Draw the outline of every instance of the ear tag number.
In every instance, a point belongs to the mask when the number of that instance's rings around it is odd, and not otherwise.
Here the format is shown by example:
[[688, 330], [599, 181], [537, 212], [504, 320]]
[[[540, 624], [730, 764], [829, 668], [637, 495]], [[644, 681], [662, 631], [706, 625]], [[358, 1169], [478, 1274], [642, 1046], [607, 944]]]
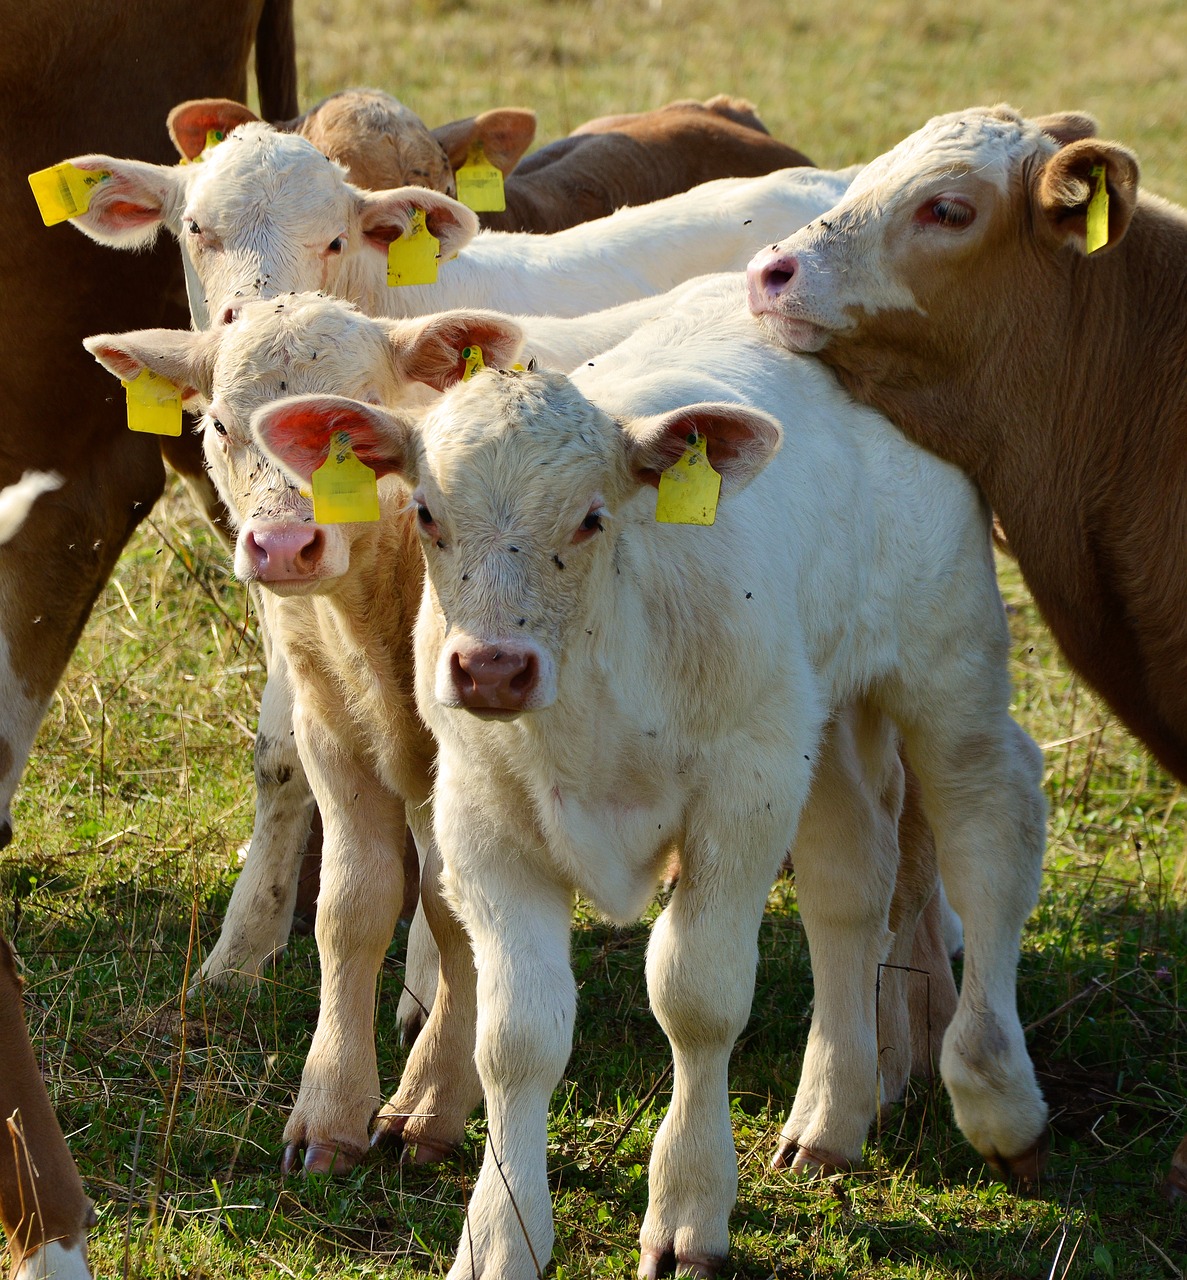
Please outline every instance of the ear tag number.
[[702, 525], [713, 525], [715, 519], [722, 477], [712, 467], [707, 456], [707, 438], [699, 433], [688, 436], [688, 446], [679, 460], [661, 474], [659, 485], [655, 519], [661, 523]]
[[434, 284], [437, 279], [437, 264], [440, 242], [427, 228], [425, 210], [412, 210], [410, 230], [389, 244], [388, 257], [387, 282], [389, 286]]
[[461, 380], [465, 382], [470, 380], [474, 374], [485, 368], [481, 347], [477, 345], [471, 345], [462, 349], [462, 357], [465, 362], [465, 367]]
[[1086, 239], [1086, 251], [1089, 255], [1105, 246], [1108, 241], [1108, 224], [1109, 204], [1104, 165], [1094, 165], [1089, 173], [1096, 183], [1087, 210]]
[[110, 171], [80, 169], [70, 163], [62, 163], [29, 175], [28, 179], [45, 226], [52, 226], [86, 212], [91, 200], [94, 188], [111, 176]]
[[120, 380], [127, 394], [127, 425], [131, 431], [168, 436], [180, 436], [182, 427], [182, 406], [179, 388], [173, 383], [144, 367], [134, 380]]
[[482, 141], [476, 141], [471, 145], [465, 163], [455, 171], [458, 200], [475, 212], [502, 212], [506, 209], [503, 175], [500, 170], [486, 159]]
[[322, 524], [374, 521], [379, 519], [379, 504], [375, 473], [354, 455], [347, 432], [335, 432], [331, 439], [330, 453], [325, 463], [314, 471], [311, 478], [314, 519]]

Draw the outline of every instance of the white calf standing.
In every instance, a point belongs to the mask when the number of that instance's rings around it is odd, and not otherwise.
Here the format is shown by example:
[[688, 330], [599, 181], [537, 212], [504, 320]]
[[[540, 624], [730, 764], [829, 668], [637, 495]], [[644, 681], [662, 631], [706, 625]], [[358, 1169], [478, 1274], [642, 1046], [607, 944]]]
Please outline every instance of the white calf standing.
[[[989, 552], [988, 513], [961, 475], [906, 443], [879, 415], [850, 403], [826, 373], [769, 345], [746, 313], [741, 289], [731, 283], [669, 320], [652, 324], [575, 376], [487, 373], [451, 393], [420, 422], [342, 400], [286, 401], [258, 413], [253, 424], [266, 446], [297, 464], [323, 455], [329, 430], [345, 430], [368, 465], [397, 471], [411, 487], [429, 574], [416, 632], [418, 705], [439, 743], [435, 824], [449, 894], [473, 941], [478, 969], [478, 1067], [487, 1100], [490, 1139], [450, 1280], [535, 1278], [553, 1244], [546, 1166], [547, 1105], [570, 1052], [576, 990], [566, 956], [574, 892], [615, 920], [635, 918], [649, 900], [669, 849], [681, 848], [682, 877], [653, 931], [646, 972], [652, 1005], [673, 1046], [673, 1102], [655, 1141], [639, 1275], [651, 1278], [672, 1254], [688, 1275], [714, 1275], [728, 1249], [728, 1217], [737, 1186], [726, 1083], [729, 1052], [749, 1013], [760, 917], [770, 884], [795, 834], [831, 711], [861, 697], [897, 722], [921, 783], [946, 886], [967, 927], [963, 992], [944, 1044], [941, 1067], [963, 1129], [988, 1160], [1024, 1169], [1033, 1165], [1046, 1118], [1013, 1001], [1020, 931], [1036, 895], [1045, 831], [1038, 750], [1008, 716], [1007, 635]], [[724, 490], [712, 529], [656, 524], [653, 488], [693, 440], [704, 441]]]

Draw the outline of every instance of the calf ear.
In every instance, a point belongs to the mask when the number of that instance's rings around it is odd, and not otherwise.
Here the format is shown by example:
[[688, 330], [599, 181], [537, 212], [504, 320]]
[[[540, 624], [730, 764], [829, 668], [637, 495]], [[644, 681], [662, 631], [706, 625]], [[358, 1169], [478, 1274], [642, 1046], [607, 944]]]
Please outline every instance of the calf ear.
[[708, 459], [713, 467], [722, 477], [722, 496], [741, 490], [767, 465], [782, 443], [782, 429], [777, 420], [764, 412], [728, 403], [703, 403], [683, 407], [667, 413], [633, 421], [625, 428], [631, 469], [640, 482], [658, 487], [660, 476], [681, 457], [696, 434], [706, 438]]
[[1095, 118], [1085, 113], [1073, 112], [1061, 112], [1034, 118], [1031, 122], [1062, 146], [1097, 135], [1098, 127]]
[[114, 248], [135, 249], [150, 246], [163, 225], [176, 234], [186, 193], [187, 169], [89, 154], [65, 162], [81, 170], [107, 172], [109, 176], [92, 188], [89, 206], [83, 213], [71, 219], [72, 224], [96, 241]]
[[523, 343], [523, 330], [506, 316], [493, 312], [460, 310], [440, 313], [423, 320], [390, 321], [387, 325], [395, 372], [399, 379], [424, 383], [442, 392], [462, 379], [467, 363], [461, 354], [467, 346], [480, 346], [484, 365], [497, 368], [509, 368], [518, 356]]
[[1117, 144], [1090, 138], [1069, 143], [1056, 153], [1039, 172], [1036, 185], [1036, 201], [1049, 229], [1059, 242], [1076, 246], [1082, 252], [1086, 251], [1088, 205], [1095, 189], [1093, 169], [1099, 166], [1103, 169], [1108, 195], [1108, 238], [1102, 250], [1112, 249], [1125, 236], [1136, 202], [1139, 182], [1139, 166], [1133, 154]]
[[425, 211], [427, 228], [440, 242], [440, 256], [445, 259], [460, 251], [479, 231], [478, 217], [465, 206], [444, 194], [417, 187], [404, 187], [391, 190], [371, 193], [360, 191], [357, 196], [361, 230], [367, 242], [374, 248], [386, 254], [390, 243], [410, 230], [412, 213], [418, 209]]
[[413, 429], [410, 421], [380, 408], [347, 398], [328, 396], [293, 396], [262, 406], [252, 417], [250, 429], [264, 451], [286, 470], [305, 481], [326, 461], [334, 434], [342, 431], [348, 435], [353, 453], [379, 476], [404, 471]]
[[506, 175], [510, 174], [534, 140], [537, 122], [534, 111], [518, 108], [500, 108], [487, 111], [479, 115], [438, 127], [431, 133], [444, 150], [454, 171], [463, 165], [473, 143], [481, 140], [486, 158]]
[[174, 107], [167, 116], [167, 125], [170, 136], [182, 157], [187, 160], [194, 160], [206, 147], [208, 134], [212, 131], [221, 132], [224, 138], [236, 127], [246, 122], [257, 122], [261, 119], [246, 106], [228, 99], [212, 98], [186, 101]]
[[165, 329], [149, 329], [111, 335], [104, 334], [85, 338], [83, 345], [115, 377], [131, 381], [145, 368], [179, 386], [184, 401], [198, 395], [209, 399], [213, 393], [213, 376], [223, 330], [216, 329], [197, 332]]

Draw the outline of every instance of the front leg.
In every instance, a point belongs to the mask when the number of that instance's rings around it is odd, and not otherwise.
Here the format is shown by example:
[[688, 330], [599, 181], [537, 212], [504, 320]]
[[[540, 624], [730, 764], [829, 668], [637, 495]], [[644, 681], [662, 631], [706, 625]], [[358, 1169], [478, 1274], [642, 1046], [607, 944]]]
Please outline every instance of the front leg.
[[678, 885], [653, 929], [647, 956], [647, 984], [652, 1007], [671, 1044], [674, 1063], [672, 1102], [655, 1140], [650, 1166], [649, 1203], [640, 1235], [640, 1278], [654, 1280], [667, 1260], [674, 1258], [682, 1276], [714, 1277], [729, 1251], [728, 1217], [737, 1193], [737, 1163], [729, 1114], [728, 1061], [734, 1043], [750, 1014], [757, 957], [758, 929], [769, 890], [789, 846], [809, 782], [807, 756], [797, 749], [783, 759], [760, 758], [742, 748], [721, 753], [730, 766], [691, 808]]
[[468, 803], [443, 764], [436, 792], [438, 842], [445, 867], [444, 888], [471, 937], [476, 961], [478, 1014], [476, 1062], [487, 1104], [488, 1138], [481, 1171], [469, 1202], [467, 1220], [449, 1280], [537, 1280], [552, 1253], [553, 1229], [546, 1163], [548, 1107], [571, 1050], [576, 993], [567, 951], [574, 894], [554, 878], [540, 846], [500, 821], [500, 812], [484, 812]]
[[379, 781], [372, 768], [338, 739], [330, 726], [314, 722], [298, 707], [295, 722], [298, 744], [323, 817], [324, 833], [321, 888], [315, 929], [322, 973], [318, 1023], [302, 1077], [300, 1092], [285, 1131], [284, 1172], [298, 1165], [303, 1150], [306, 1171], [342, 1173], [354, 1166], [367, 1150], [369, 1120], [381, 1101], [375, 1047], [374, 1011], [376, 984], [382, 960], [391, 941], [403, 895], [404, 804]]

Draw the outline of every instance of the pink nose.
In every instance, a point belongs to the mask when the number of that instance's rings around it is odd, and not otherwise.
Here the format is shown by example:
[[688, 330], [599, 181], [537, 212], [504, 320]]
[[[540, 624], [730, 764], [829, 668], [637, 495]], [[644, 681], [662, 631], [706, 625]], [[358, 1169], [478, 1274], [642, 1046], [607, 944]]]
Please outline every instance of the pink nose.
[[315, 575], [325, 549], [325, 539], [322, 530], [314, 525], [280, 525], [258, 527], [247, 532], [243, 543], [254, 577], [263, 582], [288, 581], [307, 578]]
[[791, 286], [796, 274], [798, 264], [794, 255], [773, 249], [762, 251], [753, 258], [747, 269], [747, 286], [750, 309], [756, 313], [766, 310]]
[[454, 652], [450, 663], [451, 677], [461, 706], [471, 710], [521, 711], [538, 680], [539, 668], [537, 655], [529, 649], [500, 646], [484, 645]]

